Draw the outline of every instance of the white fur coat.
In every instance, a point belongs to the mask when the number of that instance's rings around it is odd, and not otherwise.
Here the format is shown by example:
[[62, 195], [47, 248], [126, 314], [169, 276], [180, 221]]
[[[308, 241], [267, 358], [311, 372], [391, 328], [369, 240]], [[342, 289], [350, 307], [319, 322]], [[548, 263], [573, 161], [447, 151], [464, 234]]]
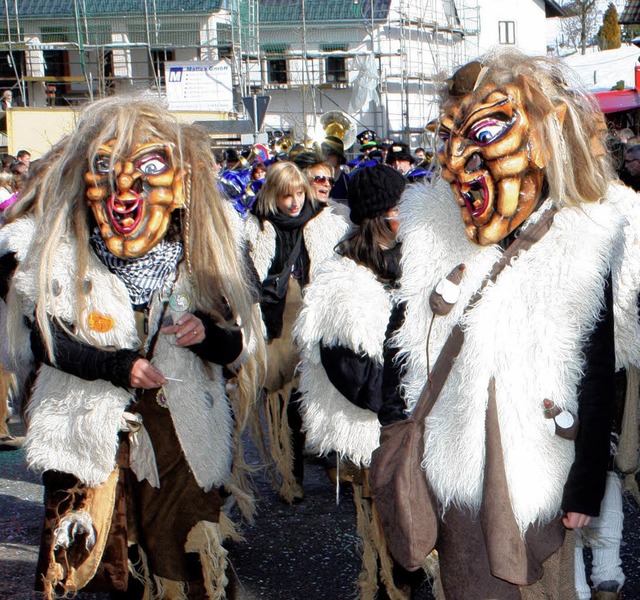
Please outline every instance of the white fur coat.
[[[303, 233], [304, 243], [310, 258], [310, 281], [314, 277], [315, 271], [324, 261], [332, 256], [335, 245], [342, 239], [349, 229], [349, 223], [344, 216], [337, 214], [331, 206], [327, 206], [304, 226]], [[276, 247], [276, 233], [272, 224], [265, 220], [263, 224], [265, 229], [261, 229], [260, 221], [254, 216], [250, 215], [245, 222], [245, 235], [250, 247], [250, 255], [261, 282], [266, 278], [275, 255]]]
[[[618, 348], [619, 362], [637, 362], [638, 342], [635, 303], [638, 287], [638, 217], [628, 218], [629, 203], [638, 199], [633, 192], [619, 186], [611, 186], [612, 201], [559, 210], [550, 231], [530, 249], [515, 259], [485, 290], [480, 301], [462, 320], [465, 341], [437, 402], [426, 421], [424, 467], [434, 491], [444, 507], [452, 503], [477, 509], [481, 501], [485, 448], [485, 417], [490, 379], [494, 379], [506, 474], [515, 517], [522, 531], [537, 520], [548, 521], [559, 512], [563, 489], [574, 455], [574, 444], [553, 434], [543, 413], [543, 401], [548, 398], [561, 408], [577, 412], [576, 390], [583, 374], [583, 346], [592, 331], [604, 300], [605, 277], [610, 270], [614, 281], [616, 330], [625, 332], [624, 348]], [[415, 404], [425, 382], [427, 368], [425, 341], [432, 315], [428, 299], [436, 284], [459, 263], [465, 263], [460, 298], [449, 315], [435, 318], [429, 345], [432, 366], [455, 323], [461, 320], [464, 308], [502, 251], [496, 246], [480, 247], [467, 240], [459, 210], [447, 183], [440, 181], [410, 186], [401, 203], [401, 237], [403, 241], [403, 271], [400, 300], [407, 302], [406, 320], [393, 339], [407, 365], [402, 387], [410, 411]], [[635, 252], [635, 264], [627, 264]]]
[[308, 285], [305, 291], [303, 306], [294, 329], [294, 337], [299, 347], [301, 360], [299, 368], [302, 413], [307, 445], [314, 453], [325, 454], [332, 450], [358, 464], [368, 466], [374, 449], [378, 446], [380, 425], [375, 412], [357, 406], [341, 395], [331, 383], [321, 363], [320, 343], [330, 346], [340, 345], [368, 356], [381, 364], [384, 339], [391, 310], [391, 296], [370, 270], [346, 258], [335, 258], [318, 269], [314, 281]]
[[[87, 381], [43, 364], [39, 371], [27, 412], [28, 424], [26, 451], [29, 465], [38, 470], [54, 469], [73, 474], [89, 486], [97, 486], [104, 482], [115, 466], [115, 457], [125, 409], [135, 413], [132, 393], [105, 381]], [[232, 454], [232, 414], [225, 390], [221, 367], [203, 362], [190, 350], [173, 345], [169, 336], [159, 335], [152, 361], [164, 375], [183, 380], [179, 382], [170, 381], [163, 385], [168, 405], [179, 441], [198, 484], [205, 490], [222, 485], [230, 473]], [[60, 242], [53, 266], [55, 291], [47, 311], [52, 314], [54, 306], [59, 317], [72, 326], [79, 341], [114, 349], [141, 347], [134, 314], [124, 284], [91, 253], [86, 286], [86, 311], [76, 319], [75, 272], [73, 241], [67, 239]], [[37, 294], [37, 272], [23, 264], [13, 277], [11, 294], [18, 294], [25, 316], [32, 318]], [[155, 297], [149, 315], [149, 341], [159, 325], [163, 303]], [[90, 327], [88, 317], [92, 313], [113, 319], [113, 326], [109, 331], [99, 332]], [[14, 360], [26, 360], [25, 348], [29, 348], [28, 330], [24, 329], [22, 342], [14, 340]], [[178, 279], [164, 295], [175, 292], [190, 294], [189, 281], [181, 268]], [[173, 316], [175, 322], [182, 314], [167, 306], [167, 314]]]

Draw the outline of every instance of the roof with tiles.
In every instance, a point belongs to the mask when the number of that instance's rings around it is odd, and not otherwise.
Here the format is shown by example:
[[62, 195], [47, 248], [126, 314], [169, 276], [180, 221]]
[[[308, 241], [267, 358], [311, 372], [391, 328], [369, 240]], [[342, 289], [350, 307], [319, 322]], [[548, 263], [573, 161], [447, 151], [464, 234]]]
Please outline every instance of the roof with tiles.
[[[143, 0], [84, 0], [76, 2], [72, 0], [17, 0], [17, 13], [20, 18], [65, 17], [74, 17], [76, 13], [80, 16], [114, 16], [137, 15], [149, 13], [162, 14], [172, 13], [199, 14], [204, 13], [209, 14], [217, 11], [221, 8], [222, 0], [155, 0], [155, 2]], [[9, 2], [8, 7], [9, 15], [13, 17], [16, 13], [14, 3]]]
[[619, 18], [619, 24], [640, 24], [640, 0], [627, 0], [625, 7], [622, 13]]
[[[152, 14], [212, 14], [229, 4], [223, 0], [33, 0], [17, 0], [17, 13], [20, 18], [46, 18], [84, 16], [120, 16]], [[385, 21], [388, 16], [391, 0], [305, 0], [305, 21], [318, 22], [360, 20], [364, 17], [378, 21]], [[259, 0], [260, 23], [302, 23], [302, 0]], [[7, 5], [10, 17], [14, 17], [16, 13], [14, 5], [10, 1]]]
[[[368, 19], [372, 18], [376, 21], [383, 21], [387, 19], [389, 12], [391, 0], [362, 0], [358, 1], [350, 0], [305, 0], [304, 4], [305, 10], [305, 21], [316, 22], [321, 22], [353, 20], [362, 21], [363, 17]], [[281, 22], [294, 23], [302, 22], [302, 0], [260, 0], [260, 24]]]

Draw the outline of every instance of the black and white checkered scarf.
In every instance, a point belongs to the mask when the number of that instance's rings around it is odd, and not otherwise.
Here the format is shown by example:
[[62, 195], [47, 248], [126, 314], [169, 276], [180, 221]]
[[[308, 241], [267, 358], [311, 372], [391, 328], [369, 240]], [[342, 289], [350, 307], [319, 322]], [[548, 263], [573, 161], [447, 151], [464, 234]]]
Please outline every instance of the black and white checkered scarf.
[[122, 280], [126, 287], [133, 305], [140, 305], [148, 303], [151, 299], [155, 291], [159, 290], [175, 272], [183, 254], [183, 246], [181, 241], [169, 242], [164, 239], [143, 256], [131, 259], [120, 259], [109, 252], [100, 234], [99, 229], [95, 228], [91, 236], [91, 244], [96, 254], [104, 265], [113, 273]]

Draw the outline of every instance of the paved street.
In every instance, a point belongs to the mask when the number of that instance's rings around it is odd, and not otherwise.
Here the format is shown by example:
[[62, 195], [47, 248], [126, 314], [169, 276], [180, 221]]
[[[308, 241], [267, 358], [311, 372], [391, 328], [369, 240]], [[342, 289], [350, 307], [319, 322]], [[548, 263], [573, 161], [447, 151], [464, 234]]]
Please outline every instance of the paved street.
[[[336, 505], [335, 491], [320, 464], [308, 463], [305, 477], [306, 500], [300, 504], [289, 507], [281, 503], [263, 475], [257, 475], [255, 483], [261, 495], [258, 516], [254, 525], [242, 527], [247, 542], [230, 547], [230, 556], [242, 585], [241, 600], [348, 600], [356, 597], [355, 583], [359, 570], [359, 559], [356, 548], [355, 518], [350, 485], [341, 486], [340, 503]], [[42, 511], [41, 501], [42, 491], [38, 478], [25, 469], [23, 451], [0, 453], [0, 600], [30, 600]], [[626, 527], [623, 561], [627, 577], [625, 600], [640, 600], [640, 571], [638, 559], [640, 555], [640, 513], [629, 499], [625, 499]], [[106, 600], [108, 595], [79, 593], [76, 600]], [[420, 600], [432, 598], [427, 589], [418, 594]], [[249, 451], [249, 459], [254, 459], [254, 453]]]
[[[336, 506], [336, 492], [326, 475], [324, 468], [318, 464], [308, 463], [305, 476], [306, 501], [293, 506], [284, 505], [270, 486], [265, 475], [259, 472], [254, 480], [260, 494], [259, 513], [254, 525], [244, 525], [242, 529], [247, 542], [230, 546], [230, 557], [242, 585], [241, 600], [318, 600], [333, 599], [338, 600], [354, 598], [356, 593], [355, 581], [359, 572], [359, 559], [356, 548], [355, 512], [350, 485], [341, 485], [340, 503]], [[42, 514], [42, 490], [38, 477], [26, 470], [23, 451], [0, 453], [0, 600], [30, 600]], [[106, 600], [107, 594], [78, 593], [77, 600]], [[256, 453], [249, 449], [248, 459], [257, 462]]]

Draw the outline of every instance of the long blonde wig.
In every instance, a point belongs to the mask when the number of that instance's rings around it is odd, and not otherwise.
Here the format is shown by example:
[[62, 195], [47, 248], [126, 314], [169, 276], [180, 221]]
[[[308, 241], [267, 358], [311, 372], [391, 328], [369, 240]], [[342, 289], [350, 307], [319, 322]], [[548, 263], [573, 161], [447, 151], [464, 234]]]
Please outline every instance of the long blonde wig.
[[93, 166], [93, 159], [100, 145], [116, 139], [112, 156], [124, 155], [137, 143], [143, 143], [152, 139], [164, 141], [172, 146], [174, 165], [185, 172], [186, 207], [180, 211], [180, 216], [184, 250], [196, 308], [223, 322], [230, 308], [234, 319], [242, 323], [246, 335], [251, 335], [254, 318], [253, 296], [249, 277], [237, 234], [240, 228], [234, 227], [218, 192], [214, 177], [214, 161], [206, 134], [192, 126], [179, 123], [159, 101], [122, 97], [111, 97], [88, 106], [81, 114], [74, 131], [57, 145], [45, 156], [22, 201], [15, 207], [14, 216], [30, 211], [41, 222], [41, 229], [22, 267], [38, 269], [38, 292], [36, 317], [49, 353], [53, 355], [49, 318], [60, 320], [58, 315], [46, 313], [51, 306], [53, 262], [62, 238], [74, 239], [77, 274], [76, 290], [78, 321], [84, 309], [82, 288], [87, 272], [91, 248], [89, 243], [91, 219], [85, 196], [85, 175]]
[[[594, 97], [585, 90], [574, 72], [558, 60], [545, 57], [529, 57], [518, 51], [501, 49], [490, 53], [479, 59], [483, 68], [473, 89], [468, 91], [467, 95], [489, 84], [500, 90], [507, 85], [517, 86], [522, 91], [524, 106], [539, 138], [544, 157], [544, 168], [550, 196], [562, 205], [576, 205], [587, 202], [594, 202], [604, 197], [609, 183], [617, 177], [606, 149], [606, 128], [604, 118]], [[458, 101], [449, 89], [445, 89], [442, 94], [443, 102]]]

